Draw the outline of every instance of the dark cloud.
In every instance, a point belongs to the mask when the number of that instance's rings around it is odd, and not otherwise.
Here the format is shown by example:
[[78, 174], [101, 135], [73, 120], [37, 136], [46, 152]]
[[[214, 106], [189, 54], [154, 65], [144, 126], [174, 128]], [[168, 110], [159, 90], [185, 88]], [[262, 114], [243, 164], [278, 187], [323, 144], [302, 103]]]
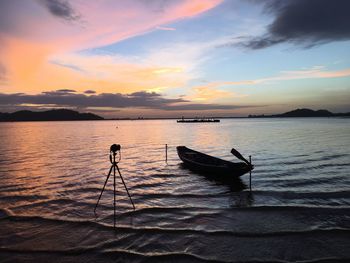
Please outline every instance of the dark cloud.
[[87, 90], [83, 92], [86, 94], [94, 94], [97, 92], [93, 90]]
[[72, 6], [67, 0], [0, 0], [0, 39], [2, 33], [18, 37], [29, 36], [36, 32], [32, 26], [29, 30], [27, 24], [34, 16], [40, 15], [38, 8], [40, 9], [44, 8], [45, 11], [54, 16], [69, 22], [79, 21], [79, 24], [83, 24], [80, 14]]
[[51, 96], [62, 96], [71, 95], [71, 94], [76, 92], [75, 90], [69, 89], [61, 89], [54, 91], [42, 92], [42, 95]]
[[70, 89], [60, 89], [55, 92], [64, 93], [74, 93], [77, 91]]
[[0, 93], [0, 107], [12, 107], [16, 106], [21, 107], [21, 105], [29, 104], [42, 105], [54, 105], [62, 107], [74, 107], [78, 108], [97, 107], [126, 108], [136, 107], [140, 108], [157, 109], [170, 111], [175, 110], [209, 110], [236, 109], [244, 106], [212, 104], [197, 104], [181, 98], [175, 99], [171, 99], [165, 98], [159, 94], [154, 92], [151, 93], [142, 91], [129, 94], [111, 93], [104, 93], [97, 95], [89, 95], [75, 93], [74, 90], [57, 90], [59, 91], [44, 92], [37, 95], [30, 95], [22, 93], [8, 94]]
[[350, 0], [286, 0], [267, 0], [265, 1], [252, 1], [255, 3], [263, 3], [267, 13], [272, 13], [275, 17], [272, 23], [268, 26], [266, 35], [250, 39], [239, 44], [248, 48], [255, 49], [265, 48], [279, 43], [290, 42], [301, 46], [307, 48], [334, 41], [350, 40], [350, 17], [349, 13], [350, 7]]
[[72, 7], [68, 1], [62, 0], [37, 0], [45, 7], [46, 7], [49, 12], [53, 15], [66, 20], [71, 21], [79, 20], [81, 18], [80, 17]]

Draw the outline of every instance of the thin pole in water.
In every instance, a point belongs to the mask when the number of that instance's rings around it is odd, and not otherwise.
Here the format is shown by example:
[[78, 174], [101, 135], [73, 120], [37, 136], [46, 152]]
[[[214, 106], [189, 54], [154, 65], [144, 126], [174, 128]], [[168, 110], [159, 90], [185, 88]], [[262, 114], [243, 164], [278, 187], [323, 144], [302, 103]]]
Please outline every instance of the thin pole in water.
[[165, 144], [165, 160], [167, 164], [167, 154], [168, 146], [169, 145]]
[[[250, 171], [250, 177], [248, 178], [250, 178], [249, 182], [250, 190], [251, 192], [251, 169]], [[249, 157], [249, 161], [250, 165], [252, 164], [251, 161], [251, 154]]]

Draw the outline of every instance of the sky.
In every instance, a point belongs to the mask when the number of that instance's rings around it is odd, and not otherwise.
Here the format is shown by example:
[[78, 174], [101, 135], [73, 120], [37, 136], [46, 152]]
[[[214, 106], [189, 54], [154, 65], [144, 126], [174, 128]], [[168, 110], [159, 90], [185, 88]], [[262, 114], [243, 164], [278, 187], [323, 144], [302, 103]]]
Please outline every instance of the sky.
[[246, 116], [250, 114], [266, 114], [281, 113], [298, 108], [327, 109], [333, 112], [350, 112], [350, 15], [350, 1], [345, 0], [129, 0], [0, 0], [0, 112], [11, 112], [19, 110], [45, 110], [55, 108], [65, 108], [86, 112], [92, 112], [108, 118], [117, 117]]

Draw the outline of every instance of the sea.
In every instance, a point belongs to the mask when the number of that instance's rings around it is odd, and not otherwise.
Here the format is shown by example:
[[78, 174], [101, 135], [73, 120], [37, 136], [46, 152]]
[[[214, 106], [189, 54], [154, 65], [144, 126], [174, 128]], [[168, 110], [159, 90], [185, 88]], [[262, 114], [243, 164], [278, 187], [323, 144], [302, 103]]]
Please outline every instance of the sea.
[[[54, 122], [14, 122], [0, 123], [0, 262], [350, 262], [350, 118], [248, 118], [244, 119], [222, 119], [220, 123], [178, 123], [174, 120], [125, 120]], [[234, 148], [247, 158], [251, 157], [254, 169], [251, 175], [251, 190], [249, 172], [230, 185], [215, 180], [215, 173], [208, 177], [188, 170], [177, 156], [176, 147], [181, 145], [230, 161], [239, 162], [229, 151]], [[121, 157], [118, 166], [135, 206], [134, 211], [120, 176], [112, 171], [95, 214], [94, 209], [110, 169], [109, 151], [112, 144], [121, 144]], [[116, 209], [114, 218], [114, 177], [116, 181]]]

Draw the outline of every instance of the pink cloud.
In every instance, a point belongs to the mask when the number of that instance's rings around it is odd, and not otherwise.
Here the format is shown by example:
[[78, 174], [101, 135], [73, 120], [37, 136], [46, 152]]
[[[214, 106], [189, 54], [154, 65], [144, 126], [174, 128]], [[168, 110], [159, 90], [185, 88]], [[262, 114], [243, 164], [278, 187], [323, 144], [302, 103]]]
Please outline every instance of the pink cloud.
[[162, 25], [170, 23], [179, 19], [195, 16], [216, 6], [222, 2], [222, 0], [192, 0], [170, 1], [163, 6], [161, 10], [151, 1], [125, 1], [102, 0], [98, 1], [72, 1], [71, 6], [79, 15], [80, 19], [76, 21], [65, 21], [54, 16], [50, 13], [37, 1], [24, 1], [15, 8], [16, 16], [11, 20], [12, 28], [0, 34], [5, 34], [11, 37], [23, 38], [29, 41], [45, 43], [52, 43], [56, 45], [58, 50], [91, 48], [110, 44], [136, 35], [144, 33], [158, 27], [162, 29], [173, 29], [169, 27], [162, 27]]
[[[8, 23], [10, 27], [5, 30], [0, 29], [0, 60], [9, 73], [9, 85], [12, 90], [20, 91], [24, 90], [29, 91], [31, 87], [38, 84], [37, 80], [33, 82], [33, 78], [37, 77], [36, 71], [43, 68], [51, 57], [58, 57], [62, 54], [75, 51], [107, 45], [159, 28], [170, 30], [170, 27], [162, 27], [177, 20], [192, 17], [200, 14], [213, 8], [222, 2], [222, 0], [193, 0], [165, 1], [162, 6], [158, 1], [119, 1], [111, 0], [89, 1], [71, 1], [70, 6], [79, 18], [73, 21], [55, 16], [39, 1], [21, 1], [13, 0], [6, 11], [14, 13], [8, 15]], [[25, 60], [17, 54], [38, 54], [28, 56]]]

